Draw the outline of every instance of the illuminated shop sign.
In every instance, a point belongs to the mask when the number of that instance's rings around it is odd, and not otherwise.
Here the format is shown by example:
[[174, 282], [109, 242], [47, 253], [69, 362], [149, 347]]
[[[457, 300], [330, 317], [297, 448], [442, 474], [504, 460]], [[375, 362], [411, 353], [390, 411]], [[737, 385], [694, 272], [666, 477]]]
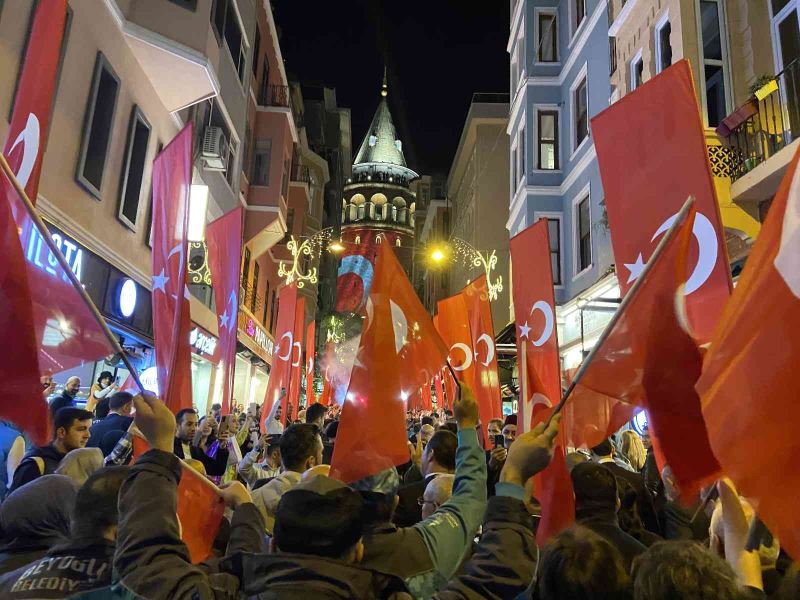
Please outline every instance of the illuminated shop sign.
[[274, 342], [262, 328], [256, 324], [252, 318], [248, 318], [246, 325], [246, 332], [256, 343], [260, 347], [269, 355], [272, 356], [274, 349]]
[[218, 340], [214, 337], [206, 334], [197, 327], [194, 327], [190, 333], [190, 344], [196, 353], [209, 356], [213, 356], [215, 352]]
[[[26, 250], [26, 260], [55, 277], [60, 269], [57, 259], [50, 251], [45, 241], [37, 229], [31, 228]], [[64, 256], [70, 268], [79, 280], [83, 283], [82, 279], [84, 250], [75, 243], [65, 238], [55, 231], [51, 236], [56, 245]]]

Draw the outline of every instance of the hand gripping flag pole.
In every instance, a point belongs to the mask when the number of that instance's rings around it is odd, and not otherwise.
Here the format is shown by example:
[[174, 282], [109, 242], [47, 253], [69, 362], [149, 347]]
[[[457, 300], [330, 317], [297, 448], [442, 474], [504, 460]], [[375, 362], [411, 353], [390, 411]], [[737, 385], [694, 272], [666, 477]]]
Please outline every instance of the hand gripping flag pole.
[[116, 352], [120, 354], [121, 359], [130, 373], [141, 392], [145, 391], [137, 372], [104, 319], [73, 271], [69, 266], [61, 251], [56, 245], [46, 227], [36, 211], [30, 199], [13, 172], [4, 155], [0, 152], [0, 168], [11, 183], [25, 207], [35, 227], [73, 286], [79, 293], [95, 319], [104, 335]]
[[580, 366], [573, 379], [550, 416], [550, 420], [562, 410], [567, 400], [574, 389], [580, 382], [591, 361], [601, 348], [623, 314], [626, 307], [636, 295], [638, 290], [646, 279], [647, 275], [658, 258], [662, 253], [667, 244], [671, 240], [682, 225], [695, 201], [692, 195], [686, 201], [677, 215], [673, 223], [659, 242], [655, 250], [639, 276], [623, 299], [619, 307], [603, 331], [595, 345]]

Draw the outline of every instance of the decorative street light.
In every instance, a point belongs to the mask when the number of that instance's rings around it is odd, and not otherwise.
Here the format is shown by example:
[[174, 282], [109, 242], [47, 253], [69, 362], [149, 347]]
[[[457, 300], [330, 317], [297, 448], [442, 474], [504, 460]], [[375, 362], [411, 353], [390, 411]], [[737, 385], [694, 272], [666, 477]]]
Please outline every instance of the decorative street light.
[[[301, 264], [301, 259], [307, 257], [313, 260], [319, 258], [322, 248], [331, 238], [333, 227], [328, 227], [301, 241], [292, 236], [286, 246], [292, 255], [292, 263], [290, 268], [286, 268], [286, 263], [281, 262], [279, 266], [278, 275], [286, 279], [286, 284], [296, 283], [298, 288], [303, 288], [306, 282], [313, 285], [318, 282], [317, 267], [312, 267], [307, 271], [303, 271], [306, 267], [304, 259]], [[334, 242], [331, 246], [338, 243]]]
[[468, 242], [460, 238], [455, 237], [450, 239], [448, 243], [433, 246], [428, 256], [433, 265], [442, 265], [447, 262], [457, 262], [483, 268], [487, 281], [489, 299], [493, 301], [497, 300], [499, 293], [503, 291], [503, 280], [502, 275], [497, 275], [493, 281], [492, 272], [496, 267], [498, 260], [495, 249], [485, 255]]

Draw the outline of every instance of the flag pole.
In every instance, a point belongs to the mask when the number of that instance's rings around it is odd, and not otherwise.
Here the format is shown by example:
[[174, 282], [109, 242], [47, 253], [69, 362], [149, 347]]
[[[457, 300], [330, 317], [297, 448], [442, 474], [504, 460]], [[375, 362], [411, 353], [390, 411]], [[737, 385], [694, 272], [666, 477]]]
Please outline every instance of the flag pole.
[[527, 414], [526, 407], [528, 396], [527, 365], [527, 340], [521, 344], [521, 380], [520, 391], [521, 398], [518, 402], [518, 414], [521, 414], [523, 422], [521, 426], [524, 433], [530, 429], [530, 419], [526, 419]]
[[57, 247], [46, 227], [36, 211], [30, 199], [13, 172], [4, 155], [0, 151], [0, 167], [11, 183], [25, 207], [34, 225], [74, 287], [79, 293], [100, 327], [105, 336], [116, 352], [120, 354], [121, 359], [130, 373], [141, 392], [145, 391], [136, 370], [127, 357], [119, 342], [110, 330], [106, 322], [73, 271], [69, 266], [61, 252]]
[[572, 381], [552, 413], [550, 419], [562, 410], [571, 393], [582, 378], [588, 366], [601, 347], [602, 347], [627, 306], [635, 296], [650, 270], [668, 243], [676, 233], [685, 220], [688, 213], [695, 201], [693, 196], [689, 196], [677, 215], [673, 223], [661, 240], [640, 274], [601, 334], [597, 342], [583, 361]]

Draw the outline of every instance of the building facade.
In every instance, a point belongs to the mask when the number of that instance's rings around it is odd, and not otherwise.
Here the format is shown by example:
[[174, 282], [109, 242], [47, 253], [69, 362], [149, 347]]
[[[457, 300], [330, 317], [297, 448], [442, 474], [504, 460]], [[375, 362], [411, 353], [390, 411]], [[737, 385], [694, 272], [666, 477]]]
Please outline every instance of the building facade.
[[455, 293], [481, 274], [483, 269], [474, 265], [477, 251], [487, 262], [493, 253], [498, 261], [490, 274], [490, 283], [501, 282], [503, 287], [491, 301], [492, 315], [495, 334], [502, 330], [510, 320], [510, 300], [508, 236], [506, 225], [508, 220], [507, 199], [509, 195], [509, 137], [507, 132], [509, 103], [507, 94], [474, 94], [447, 181], [447, 196], [451, 209], [450, 241], [455, 254], [450, 269], [450, 285]]
[[507, 226], [511, 237], [544, 217], [550, 224], [551, 257], [557, 309], [558, 333], [563, 365], [568, 368], [578, 363], [589, 346], [579, 324], [589, 319], [607, 322], [606, 312], [591, 312], [598, 299], [620, 296], [613, 273], [613, 260], [608, 229], [605, 223], [602, 187], [589, 122], [593, 116], [608, 106], [610, 96], [608, 22], [605, 0], [511, 0], [511, 28], [507, 49], [511, 58], [511, 106], [508, 128], [510, 139], [510, 213]]
[[[301, 150], [295, 161], [295, 148], [303, 148], [289, 102], [289, 91], [269, 0], [69, 0], [67, 21], [37, 207], [63, 251], [71, 256], [76, 270], [83, 266], [83, 282], [146, 380], [152, 379], [154, 360], [150, 307], [151, 273], [151, 175], [153, 159], [186, 123], [194, 122], [195, 140], [193, 183], [208, 186], [207, 222], [243, 204], [246, 214], [239, 339], [234, 398], [241, 403], [263, 400], [274, 343], [269, 325], [271, 291], [265, 287], [279, 284], [267, 275], [277, 269], [268, 252], [286, 233], [291, 197], [298, 196], [306, 214], [315, 212], [310, 171], [322, 182], [326, 175], [318, 160]], [[217, 322], [203, 242], [190, 246], [190, 274], [194, 404], [203, 412], [220, 394], [216, 352]], [[6, 133], [36, 3], [25, 0], [0, 2], [0, 114], [0, 136]], [[122, 280], [133, 280], [138, 293], [134, 312], [124, 317], [114, 303], [114, 292]], [[102, 361], [79, 369], [83, 387], [88, 389], [100, 370], [111, 370], [122, 382], [128, 374], [120, 363]], [[59, 382], [72, 373], [57, 374]], [[29, 260], [40, 260], [34, 251]]]

